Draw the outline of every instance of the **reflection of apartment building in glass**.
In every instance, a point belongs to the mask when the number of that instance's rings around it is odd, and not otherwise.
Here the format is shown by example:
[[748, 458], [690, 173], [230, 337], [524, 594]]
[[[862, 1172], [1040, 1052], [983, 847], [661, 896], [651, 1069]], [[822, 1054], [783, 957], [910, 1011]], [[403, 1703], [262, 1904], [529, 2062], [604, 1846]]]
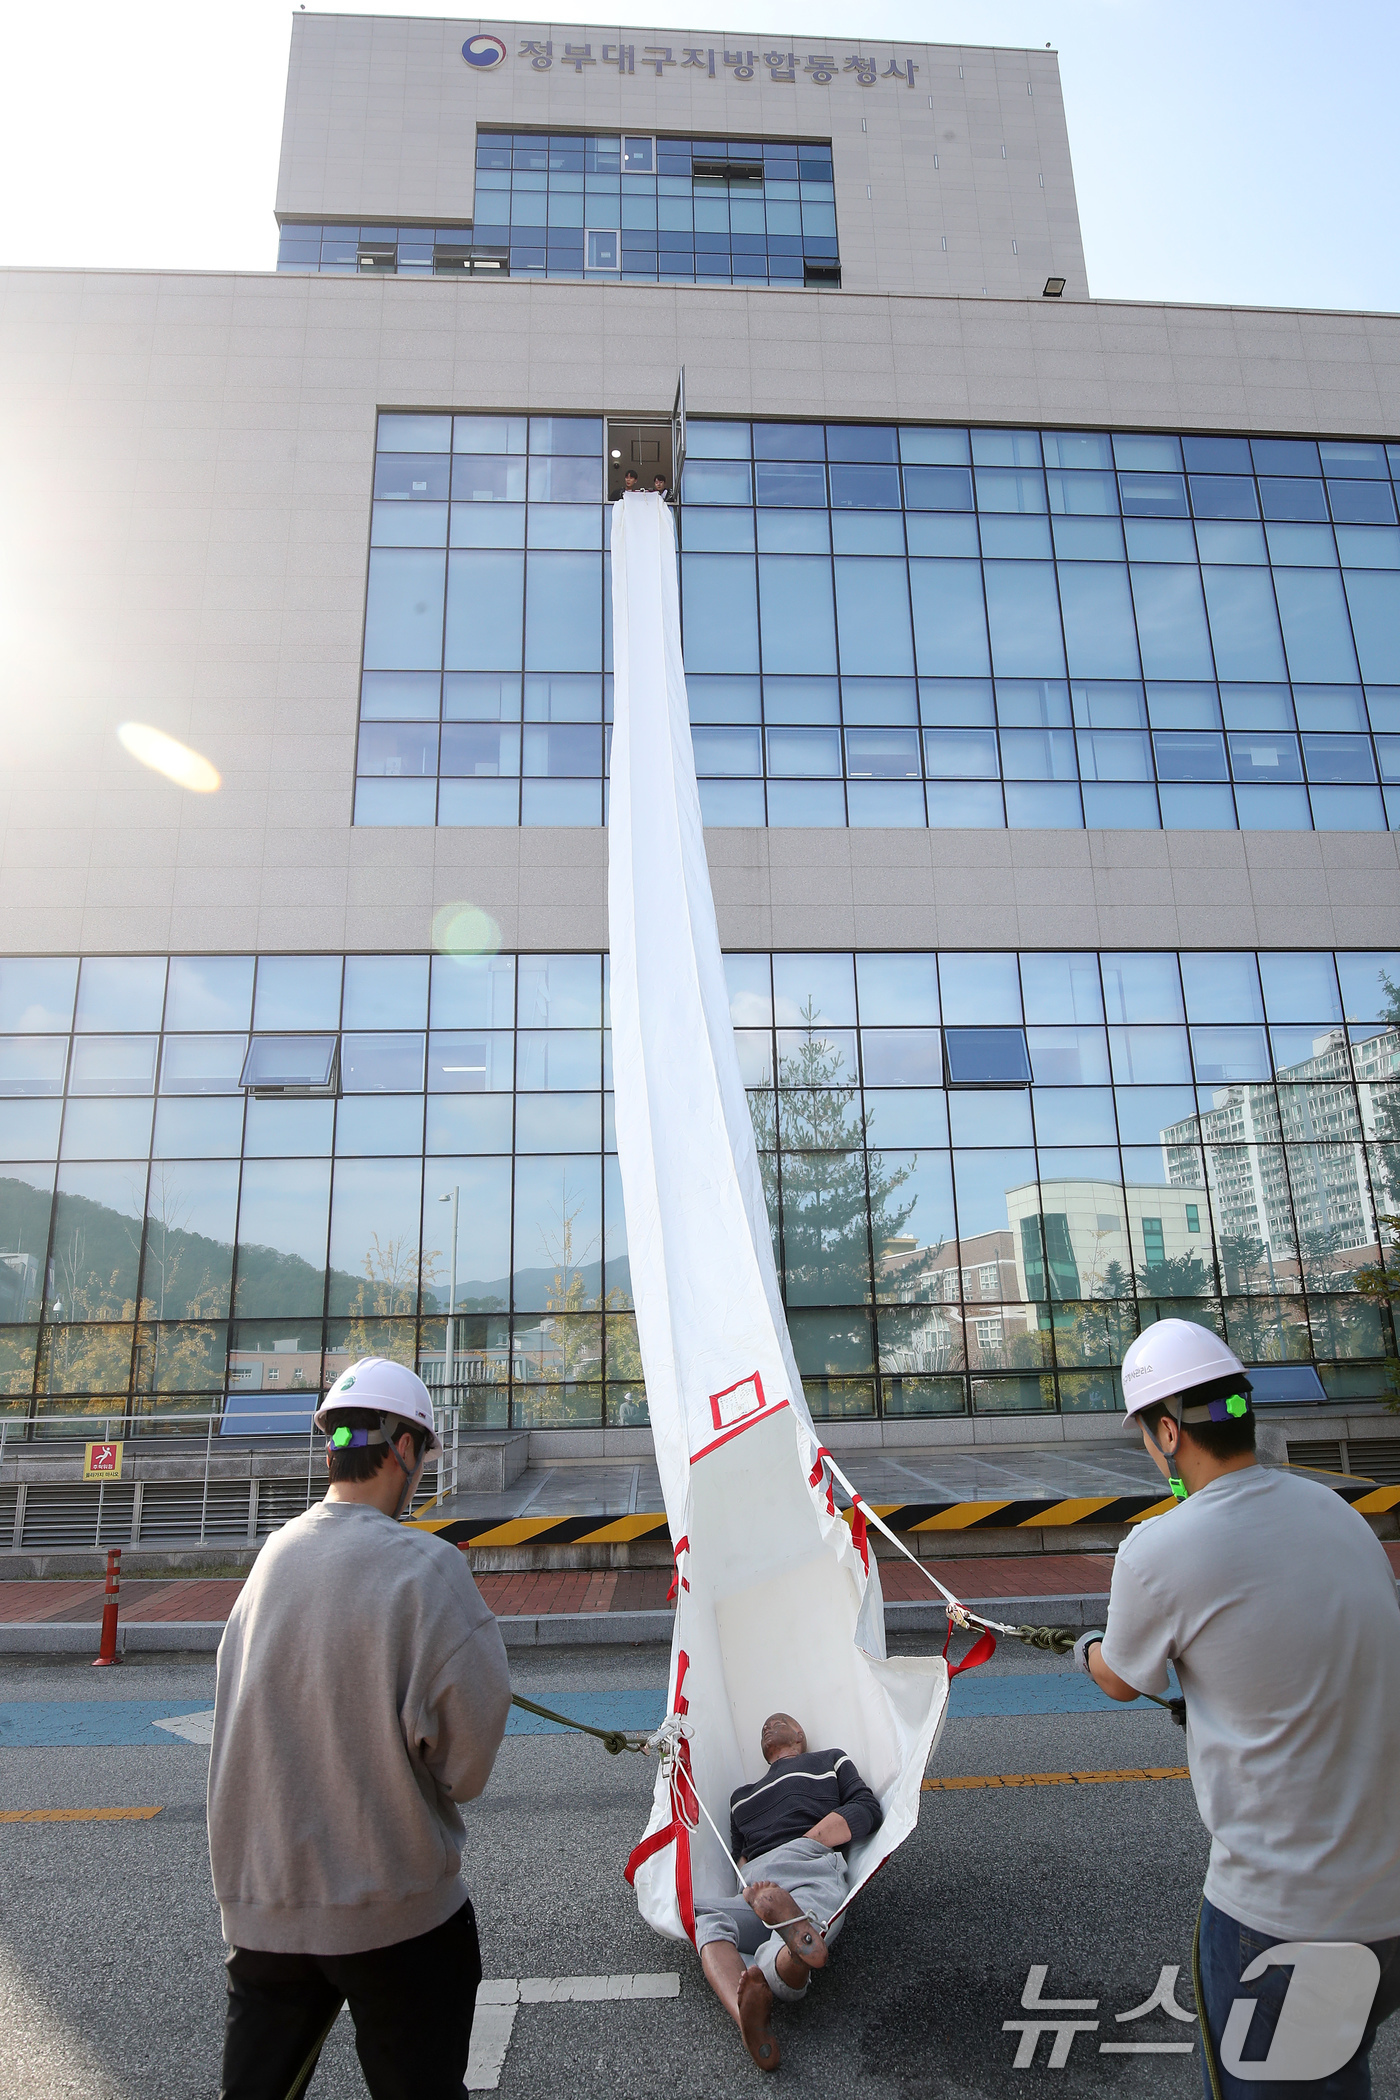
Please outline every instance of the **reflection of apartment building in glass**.
[[1378, 1147], [1400, 1135], [1400, 1092], [1389, 1077], [1400, 1067], [1400, 1033], [1393, 1029], [1367, 1033], [1361, 1042], [1350, 1042], [1346, 1028], [1333, 1028], [1313, 1039], [1310, 1056], [1278, 1065], [1274, 1082], [1236, 1084], [1210, 1091], [1210, 1106], [1162, 1131], [1169, 1176], [1175, 1185], [1197, 1185], [1203, 1163], [1223, 1262], [1231, 1288], [1247, 1291], [1294, 1289], [1305, 1275], [1313, 1287], [1336, 1288], [1338, 1274], [1380, 1258], [1375, 1209], [1387, 1199], [1384, 1186], [1372, 1197], [1363, 1137], [1373, 1139], [1373, 1170]]
[[1006, 1189], [1007, 1228], [929, 1249], [907, 1234], [887, 1243], [878, 1269], [881, 1301], [925, 1307], [919, 1326], [902, 1328], [898, 1345], [881, 1348], [881, 1368], [901, 1373], [1010, 1368], [1019, 1360], [1017, 1345], [1052, 1327], [1059, 1307], [1132, 1299], [1135, 1287], [1145, 1296], [1179, 1297], [1208, 1293], [1211, 1246], [1205, 1189], [1199, 1184], [1138, 1186], [1085, 1179], [1034, 1183]]
[[1173, 1268], [1211, 1257], [1203, 1188], [1188, 1183], [1180, 1187], [1066, 1180], [1007, 1190], [1019, 1295], [1044, 1304], [1124, 1299], [1132, 1294], [1134, 1275], [1142, 1295], [1179, 1295], [1154, 1278], [1154, 1272], [1175, 1273]]
[[879, 1368], [890, 1375], [927, 1375], [967, 1369], [1003, 1369], [1016, 1341], [1035, 1327], [1034, 1311], [1021, 1303], [1010, 1232], [998, 1231], [972, 1236], [940, 1247], [919, 1247], [916, 1235], [902, 1234], [886, 1242], [877, 1270], [881, 1305], [919, 1307], [895, 1326], [882, 1320]]

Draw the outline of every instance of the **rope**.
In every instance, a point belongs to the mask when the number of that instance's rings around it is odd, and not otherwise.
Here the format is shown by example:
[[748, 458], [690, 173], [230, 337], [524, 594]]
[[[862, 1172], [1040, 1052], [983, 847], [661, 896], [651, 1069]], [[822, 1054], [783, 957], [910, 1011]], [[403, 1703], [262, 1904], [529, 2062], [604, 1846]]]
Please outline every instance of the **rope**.
[[[659, 1755], [670, 1782], [674, 1812], [691, 1834], [698, 1834], [700, 1815], [708, 1823], [742, 1889], [749, 1887], [748, 1879], [730, 1851], [725, 1839], [705, 1805], [692, 1776], [687, 1772], [679, 1757], [679, 1742], [691, 1732], [680, 1716], [674, 1714], [669, 1716], [641, 1747]], [[684, 1785], [678, 1783], [678, 1779], [688, 1784], [699, 1813], [693, 1820], [686, 1809]]]
[[629, 1732], [622, 1730], [604, 1730], [569, 1718], [536, 1703], [514, 1692], [510, 1703], [537, 1716], [554, 1722], [570, 1730], [589, 1734], [601, 1741], [609, 1754], [616, 1755], [625, 1751], [644, 1753], [650, 1748], [650, 1739], [643, 1741], [634, 1740]]
[[[852, 1508], [863, 1515], [865, 1523], [878, 1529], [904, 1558], [909, 1561], [944, 1598], [950, 1620], [965, 1631], [974, 1626], [1008, 1637], [1047, 1653], [1066, 1655], [1074, 1650], [1078, 1636], [1072, 1629], [1029, 1625], [1011, 1625], [994, 1621], [968, 1610], [905, 1545], [863, 1498], [840, 1470], [825, 1447], [820, 1447], [819, 1458], [851, 1497]], [[1170, 1713], [1177, 1725], [1185, 1728], [1185, 1702], [1183, 1698], [1163, 1698], [1151, 1693], [1141, 1693]]]
[[1215, 2039], [1210, 2030], [1201, 1973], [1200, 1948], [1201, 1927], [1205, 1898], [1203, 1893], [1194, 1929], [1191, 1957], [1192, 1982], [1195, 1997], [1202, 2054], [1214, 2100], [1223, 2100], [1220, 2072]]
[[[852, 1509], [882, 1533], [943, 1597], [950, 1622], [967, 1632], [975, 1626], [1053, 1655], [1071, 1654], [1078, 1637], [1071, 1628], [1005, 1624], [969, 1611], [929, 1570], [858, 1493], [823, 1446], [818, 1448], [817, 1469], [823, 1464], [851, 1497]], [[686, 1730], [680, 1716], [670, 1715], [658, 1730], [638, 1741], [634, 1732], [601, 1729], [562, 1715], [515, 1693], [511, 1704], [570, 1730], [595, 1736], [612, 1756], [625, 1752], [660, 1756], [671, 1769], [672, 1792], [683, 1821], [691, 1832], [699, 1831], [698, 1819], [692, 1822], [680, 1807], [681, 1791], [675, 1783], [678, 1736]], [[690, 1784], [699, 1810], [713, 1832], [742, 1887], [749, 1885], [691, 1780]], [[1178, 1726], [1185, 1726], [1185, 1699], [1141, 1693], [1169, 1712]]]

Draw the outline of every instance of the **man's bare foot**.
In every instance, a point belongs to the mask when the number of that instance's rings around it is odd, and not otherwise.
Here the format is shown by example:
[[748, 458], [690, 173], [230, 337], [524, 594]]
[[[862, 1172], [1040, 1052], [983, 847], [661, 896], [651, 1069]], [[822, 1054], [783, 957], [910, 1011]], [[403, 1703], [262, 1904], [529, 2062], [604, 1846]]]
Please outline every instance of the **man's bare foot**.
[[756, 1881], [744, 1890], [745, 1898], [761, 1920], [779, 1932], [790, 1951], [810, 1969], [823, 1968], [827, 1960], [826, 1944], [814, 1921], [803, 1911], [789, 1892], [773, 1881]]
[[761, 1971], [756, 1967], [748, 1967], [738, 1983], [738, 2022], [743, 2040], [755, 2064], [763, 2071], [770, 2072], [777, 2070], [780, 2060], [780, 2049], [771, 2025], [773, 1994]]

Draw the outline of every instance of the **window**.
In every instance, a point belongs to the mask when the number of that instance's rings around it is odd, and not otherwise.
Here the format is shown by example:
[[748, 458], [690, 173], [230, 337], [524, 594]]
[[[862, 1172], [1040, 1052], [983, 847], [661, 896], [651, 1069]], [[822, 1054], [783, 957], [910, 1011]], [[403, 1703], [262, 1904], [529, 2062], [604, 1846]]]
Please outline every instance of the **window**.
[[620, 234], [614, 229], [604, 230], [589, 230], [587, 237], [587, 267], [592, 270], [616, 271], [621, 268], [620, 245]]
[[986, 1029], [950, 1028], [945, 1031], [948, 1084], [952, 1086], [1021, 1086], [1030, 1084], [1031, 1074], [1024, 1033], [1021, 1029]]
[[[152, 1402], [217, 1416], [229, 1395], [322, 1391], [357, 1351], [387, 1353], [444, 1382], [446, 1293], [454, 1285], [460, 1403], [479, 1426], [644, 1421], [624, 1218], [611, 1132], [603, 957], [576, 954], [215, 957], [97, 958], [0, 960], [0, 1076], [21, 1090], [0, 1102], [10, 1164], [0, 1167], [0, 1332], [11, 1415], [22, 1422]], [[816, 1412], [966, 1411], [985, 1396], [969, 1379], [1006, 1370], [999, 1405], [1030, 1411], [1122, 1404], [1115, 1371], [1127, 1339], [1154, 1318], [1185, 1313], [1224, 1333], [1247, 1365], [1318, 1362], [1327, 1388], [1378, 1400], [1388, 1391], [1382, 1332], [1354, 1277], [1377, 1259], [1377, 1212], [1400, 1212], [1400, 953], [746, 953], [725, 962], [792, 1329]]]
[[[1388, 525], [1277, 515], [1285, 497], [1296, 513], [1391, 487], [1370, 471], [1386, 451], [1334, 443], [1325, 484], [1311, 443], [1126, 433], [1008, 431], [873, 423], [691, 418], [677, 513], [685, 658], [705, 821], [725, 825], [1370, 830], [1400, 823], [1400, 605]], [[596, 826], [604, 821], [610, 639], [604, 492], [612, 465], [602, 417], [386, 413], [378, 419], [355, 810], [359, 825]], [[749, 189], [809, 180], [752, 147], [655, 139], [655, 173], [622, 172], [620, 143], [561, 136], [502, 148], [508, 166], [481, 169], [542, 182], [616, 183], [618, 200], [566, 227], [569, 274], [639, 275], [639, 242], [670, 235], [623, 210], [623, 183], [653, 187], [658, 220], [681, 179], [732, 221]]]
[[290, 1036], [254, 1035], [244, 1060], [239, 1085], [261, 1097], [331, 1095], [337, 1091], [339, 1040], [336, 1036]]

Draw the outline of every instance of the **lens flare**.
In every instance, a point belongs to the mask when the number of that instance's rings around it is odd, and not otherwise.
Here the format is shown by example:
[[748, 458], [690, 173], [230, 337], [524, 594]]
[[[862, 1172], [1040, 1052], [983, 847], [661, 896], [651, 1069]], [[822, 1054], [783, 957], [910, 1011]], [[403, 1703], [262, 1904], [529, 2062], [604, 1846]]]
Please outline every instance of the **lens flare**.
[[443, 905], [434, 915], [432, 934], [434, 948], [441, 953], [452, 955], [495, 954], [501, 946], [501, 929], [496, 920], [480, 907], [463, 900]]
[[199, 793], [218, 791], [222, 777], [207, 759], [158, 729], [142, 723], [127, 722], [118, 729], [118, 740], [126, 751], [140, 763], [163, 775], [180, 787]]

